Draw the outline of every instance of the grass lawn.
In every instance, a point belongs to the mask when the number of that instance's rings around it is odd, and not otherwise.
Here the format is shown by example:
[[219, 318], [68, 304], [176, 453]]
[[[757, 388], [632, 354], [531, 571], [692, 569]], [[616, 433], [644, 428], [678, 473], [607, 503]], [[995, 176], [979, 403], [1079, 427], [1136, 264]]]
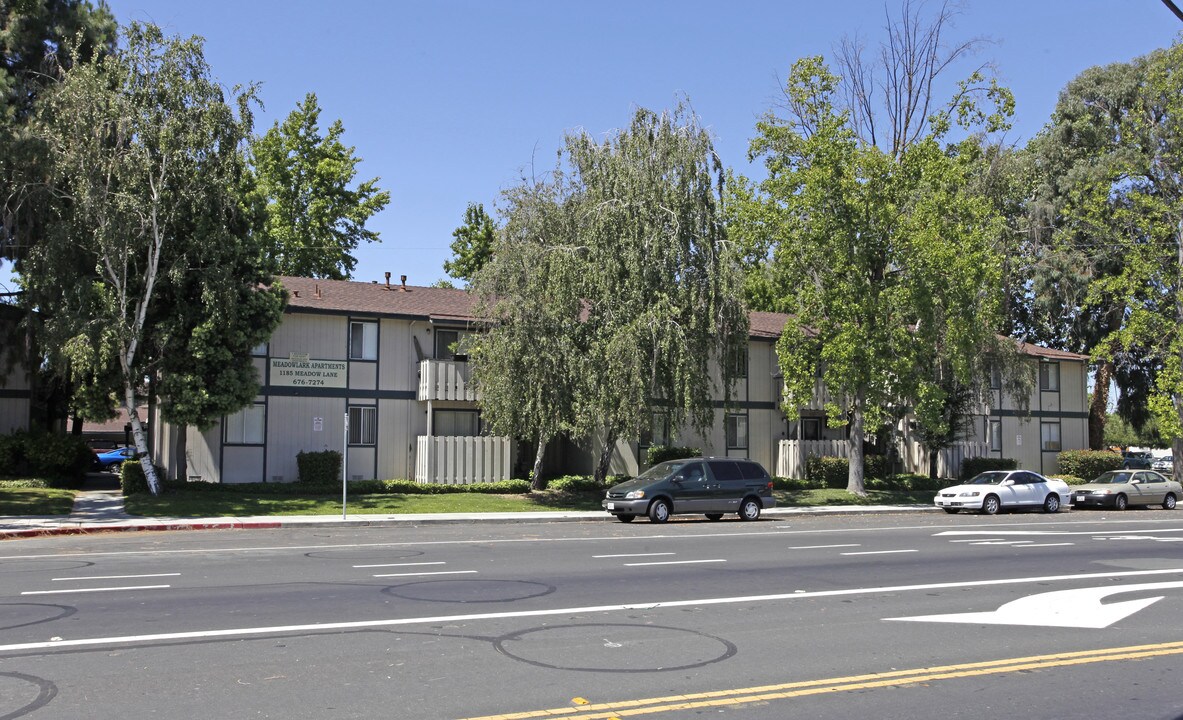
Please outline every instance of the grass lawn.
[[[340, 496], [254, 496], [241, 493], [203, 490], [198, 492], [173, 491], [156, 498], [143, 493], [126, 498], [127, 511], [132, 515], [174, 517], [223, 517], [286, 515], [340, 515]], [[470, 493], [450, 493], [433, 495], [360, 495], [348, 499], [348, 514], [382, 514], [556, 511], [570, 510], [599, 511], [602, 495], [542, 493], [523, 495], [501, 495]], [[872, 505], [881, 504], [930, 504], [933, 492], [895, 492], [871, 491], [866, 498], [858, 498], [839, 489], [776, 492], [778, 506]]]
[[68, 515], [72, 508], [75, 494], [73, 490], [49, 488], [12, 488], [0, 487], [0, 516]]

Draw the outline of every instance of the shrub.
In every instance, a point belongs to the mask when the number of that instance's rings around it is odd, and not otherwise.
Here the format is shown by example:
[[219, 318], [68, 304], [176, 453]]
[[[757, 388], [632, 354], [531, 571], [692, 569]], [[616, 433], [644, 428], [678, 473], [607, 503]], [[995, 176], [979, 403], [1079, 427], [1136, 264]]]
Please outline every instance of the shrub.
[[806, 478], [822, 487], [841, 489], [847, 487], [849, 471], [849, 461], [845, 458], [824, 456], [808, 458], [806, 462]]
[[1069, 485], [1080, 485], [1085, 484], [1090, 481], [1083, 478], [1067, 475], [1053, 475], [1051, 476], [1047, 476], [1053, 479], [1058, 479], [1063, 481]]
[[[123, 462], [120, 468], [120, 483], [123, 496], [149, 492], [148, 482], [140, 462], [133, 460]], [[162, 482], [162, 489], [171, 489], [179, 485], [187, 485], [187, 483], [165, 483], [164, 469], [155, 465], [157, 478]]]
[[648, 449], [648, 464], [652, 466], [666, 461], [696, 457], [701, 456], [702, 452], [700, 448], [665, 446], [653, 446]]
[[50, 486], [61, 487], [79, 484], [86, 473], [94, 465], [94, 455], [83, 439], [76, 436], [19, 431], [7, 436], [0, 436], [0, 469], [6, 474], [17, 476], [24, 475], [48, 479]]
[[50, 488], [50, 483], [43, 479], [0, 479], [0, 489], [15, 489]]
[[547, 489], [557, 492], [578, 493], [598, 493], [603, 491], [605, 486], [595, 480], [592, 476], [573, 475], [571, 476], [564, 476], [550, 480], [547, 484]]
[[1017, 468], [1017, 461], [1010, 458], [976, 457], [963, 459], [958, 477], [963, 480], [969, 479], [983, 472], [998, 470], [1012, 470]]
[[302, 483], [328, 483], [335, 480], [339, 481], [341, 476], [342, 457], [340, 452], [333, 450], [326, 450], [318, 452], [301, 452], [297, 454], [298, 481]]
[[1123, 459], [1120, 453], [1108, 451], [1078, 450], [1070, 450], [1059, 453], [1058, 457], [1061, 474], [1084, 478], [1094, 478], [1107, 471], [1122, 468]]
[[802, 479], [783, 477], [773, 477], [773, 484], [774, 490], [793, 492], [798, 492], [811, 489], [822, 489], [824, 486], [820, 481], [808, 479]]

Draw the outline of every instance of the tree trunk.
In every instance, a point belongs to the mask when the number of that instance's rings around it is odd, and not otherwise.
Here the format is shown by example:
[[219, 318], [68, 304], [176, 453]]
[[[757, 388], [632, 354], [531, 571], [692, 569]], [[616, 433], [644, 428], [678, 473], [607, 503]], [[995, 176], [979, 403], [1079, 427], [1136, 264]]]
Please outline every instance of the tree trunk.
[[865, 395], [863, 390], [859, 389], [855, 394], [848, 441], [849, 449], [849, 470], [847, 491], [860, 497], [866, 495], [864, 479], [864, 413]]
[[177, 429], [177, 436], [174, 451], [176, 459], [176, 476], [178, 480], [184, 481], [188, 481], [187, 454], [187, 425], [180, 425]]
[[71, 435], [76, 436], [81, 436], [83, 429], [83, 421], [81, 417], [77, 415], [74, 415], [71, 420]]
[[542, 469], [546, 446], [548, 445], [547, 438], [540, 434], [537, 445], [536, 453], [531, 476], [531, 489], [534, 491], [540, 491], [545, 489], [545, 484], [542, 479]]
[[1104, 448], [1104, 433], [1108, 412], [1109, 389], [1114, 369], [1114, 365], [1112, 361], [1107, 360], [1100, 363], [1095, 371], [1094, 385], [1089, 412], [1089, 449], [1094, 450], [1100, 450]]
[[615, 430], [608, 429], [604, 443], [595, 471], [594, 478], [600, 485], [604, 483], [608, 473], [617, 438], [617, 434]]
[[160, 494], [160, 485], [147, 444], [147, 438], [136, 407], [135, 391], [129, 380], [125, 376], [125, 399], [124, 403], [132, 430], [133, 439], [141, 465], [151, 493], [155, 496]]

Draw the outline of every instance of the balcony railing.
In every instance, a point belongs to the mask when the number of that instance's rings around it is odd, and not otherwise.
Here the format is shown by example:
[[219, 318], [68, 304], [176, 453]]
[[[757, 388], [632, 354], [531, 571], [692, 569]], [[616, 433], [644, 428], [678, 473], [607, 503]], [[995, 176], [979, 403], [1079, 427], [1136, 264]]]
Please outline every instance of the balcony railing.
[[481, 482], [494, 482], [509, 479], [512, 471], [512, 447], [509, 437], [471, 436], [418, 436], [417, 441], [416, 468], [416, 481], [421, 483], [444, 484], [469, 484]]
[[428, 359], [420, 362], [418, 397], [418, 401], [435, 401], [444, 400], [476, 402], [477, 396], [471, 377], [470, 365], [466, 362]]

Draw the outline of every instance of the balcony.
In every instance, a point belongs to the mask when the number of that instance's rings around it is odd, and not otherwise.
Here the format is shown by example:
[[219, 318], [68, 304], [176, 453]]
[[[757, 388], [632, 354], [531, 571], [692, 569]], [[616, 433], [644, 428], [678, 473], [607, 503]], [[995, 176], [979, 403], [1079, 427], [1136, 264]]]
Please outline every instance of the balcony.
[[509, 437], [471, 436], [418, 436], [417, 441], [416, 468], [415, 480], [420, 483], [443, 484], [469, 484], [481, 482], [494, 482], [510, 479], [512, 468], [512, 446]]
[[419, 367], [419, 385], [417, 399], [421, 401], [456, 401], [477, 402], [476, 388], [472, 385], [470, 365], [466, 362], [430, 359], [421, 361]]

